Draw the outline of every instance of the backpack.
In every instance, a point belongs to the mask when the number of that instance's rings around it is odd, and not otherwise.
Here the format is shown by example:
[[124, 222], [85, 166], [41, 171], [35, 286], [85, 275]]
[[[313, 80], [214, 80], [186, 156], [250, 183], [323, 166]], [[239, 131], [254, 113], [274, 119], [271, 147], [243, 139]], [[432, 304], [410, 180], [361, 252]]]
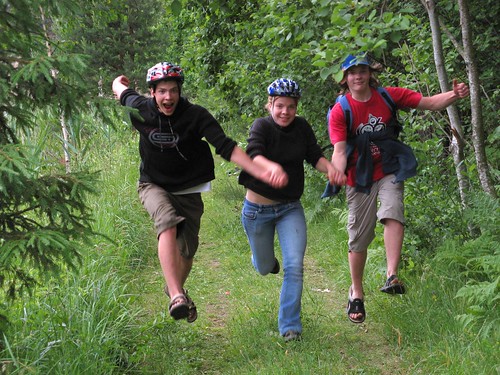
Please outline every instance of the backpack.
[[[336, 100], [334, 105], [329, 105], [326, 118], [328, 132], [330, 127], [328, 126], [330, 114], [331, 110], [335, 104], [339, 102], [343, 110], [346, 123], [349, 135], [352, 127], [352, 119], [351, 112], [352, 114], [351, 108], [347, 99], [345, 95], [339, 95]], [[389, 108], [390, 108], [393, 115], [393, 119], [397, 120], [397, 112], [396, 114], [397, 109], [396, 105], [389, 94], [385, 88], [381, 87], [377, 87], [377, 91], [382, 97]]]

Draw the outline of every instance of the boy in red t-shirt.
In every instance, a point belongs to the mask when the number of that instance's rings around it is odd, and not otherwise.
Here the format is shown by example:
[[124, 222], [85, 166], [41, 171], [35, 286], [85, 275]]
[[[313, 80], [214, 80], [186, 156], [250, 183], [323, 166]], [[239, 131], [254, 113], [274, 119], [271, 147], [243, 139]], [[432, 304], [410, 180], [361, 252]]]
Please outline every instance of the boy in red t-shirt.
[[[375, 73], [381, 70], [370, 63], [364, 55], [349, 55], [342, 64], [343, 78], [340, 83], [346, 94], [351, 110], [352, 127], [349, 132], [340, 102], [332, 108], [329, 119], [329, 131], [331, 143], [334, 147], [332, 162], [337, 170], [345, 170], [347, 175], [346, 191], [349, 213], [347, 228], [349, 237], [348, 248], [349, 252], [348, 256], [352, 283], [350, 287], [347, 309], [348, 318], [355, 323], [362, 323], [365, 319], [364, 299], [362, 281], [368, 247], [374, 238], [377, 218], [384, 226], [384, 239], [387, 261], [387, 280], [381, 291], [392, 294], [403, 294], [406, 290], [397, 277], [404, 234], [403, 180], [411, 175], [402, 176], [400, 169], [389, 169], [384, 156], [400, 147], [404, 156], [398, 160], [414, 157], [408, 147], [395, 139], [391, 120], [392, 116], [391, 110], [377, 91], [378, 82]], [[442, 110], [456, 101], [469, 95], [469, 90], [466, 84], [453, 81], [453, 90], [428, 97], [406, 88], [390, 87], [385, 88], [398, 108], [412, 108], [435, 111]], [[359, 181], [368, 181], [367, 185], [361, 186]], [[342, 185], [346, 182], [338, 180], [337, 185]], [[377, 211], [377, 201], [381, 204]]]

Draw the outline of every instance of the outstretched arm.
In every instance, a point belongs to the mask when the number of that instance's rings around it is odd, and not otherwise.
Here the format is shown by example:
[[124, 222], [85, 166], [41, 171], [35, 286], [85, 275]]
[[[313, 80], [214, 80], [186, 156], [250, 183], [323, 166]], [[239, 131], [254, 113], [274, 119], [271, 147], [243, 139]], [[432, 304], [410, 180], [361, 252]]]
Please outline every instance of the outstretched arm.
[[121, 75], [114, 79], [114, 80], [112, 84], [112, 89], [114, 93], [116, 98], [119, 100], [123, 91], [124, 91], [128, 88], [130, 83], [128, 78], [123, 75]]
[[457, 80], [453, 80], [453, 90], [447, 92], [434, 95], [430, 97], [423, 97], [416, 108], [419, 109], [437, 111], [444, 109], [459, 99], [467, 97], [469, 94], [469, 90], [468, 86], [464, 83], [457, 83]]
[[236, 146], [233, 150], [230, 160], [242, 168], [248, 173], [258, 179], [268, 184], [274, 188], [281, 188], [287, 185], [288, 181], [288, 176], [284, 171], [280, 164], [273, 162], [262, 156], [256, 156], [253, 161], [240, 147]]

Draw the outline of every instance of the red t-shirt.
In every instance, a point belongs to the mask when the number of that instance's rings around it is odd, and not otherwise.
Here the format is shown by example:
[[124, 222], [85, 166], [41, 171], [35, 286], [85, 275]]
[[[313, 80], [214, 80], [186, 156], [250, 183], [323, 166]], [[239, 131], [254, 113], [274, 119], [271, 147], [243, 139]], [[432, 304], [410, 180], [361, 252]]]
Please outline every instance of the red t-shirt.
[[[360, 134], [370, 131], [370, 132], [384, 130], [389, 122], [392, 116], [391, 110], [381, 95], [373, 88], [371, 88], [372, 94], [371, 98], [366, 102], [360, 102], [352, 98], [351, 94], [347, 92], [346, 96], [351, 108], [352, 126], [352, 134]], [[333, 146], [336, 142], [347, 141], [347, 126], [341, 104], [337, 102], [330, 112], [329, 123], [329, 128], [330, 140]], [[387, 91], [398, 108], [416, 108], [422, 98], [422, 94], [408, 89], [396, 87], [386, 87]], [[380, 150], [375, 144], [371, 143], [371, 147], [372, 159], [374, 164], [373, 181], [377, 181], [385, 176], [382, 169], [381, 157]], [[347, 163], [347, 184], [350, 186], [356, 186], [356, 163], [358, 155], [357, 150], [355, 150]]]

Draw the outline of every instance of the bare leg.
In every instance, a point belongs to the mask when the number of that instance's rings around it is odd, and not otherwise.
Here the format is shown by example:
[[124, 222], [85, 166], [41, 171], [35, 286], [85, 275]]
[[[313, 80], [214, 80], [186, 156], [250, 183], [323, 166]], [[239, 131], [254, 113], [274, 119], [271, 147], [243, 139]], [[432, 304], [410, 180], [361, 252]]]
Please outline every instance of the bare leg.
[[166, 230], [160, 234], [158, 242], [158, 256], [162, 270], [168, 289], [170, 296], [174, 296], [178, 294], [183, 294], [183, 286], [191, 270], [193, 262], [193, 258], [189, 259], [183, 257], [178, 248], [176, 240], [176, 227], [173, 227]]
[[399, 221], [391, 219], [386, 219], [384, 222], [384, 241], [386, 250], [387, 264], [387, 278], [393, 275], [397, 275], [398, 270], [401, 256], [402, 247], [404, 235], [404, 227]]
[[[352, 291], [351, 298], [353, 299], [357, 298], [362, 299], [364, 298], [363, 291], [363, 275], [367, 257], [367, 250], [361, 252], [354, 252], [350, 251], [348, 256], [351, 276], [352, 284]], [[362, 314], [350, 314], [351, 318], [357, 320], [361, 318]]]

